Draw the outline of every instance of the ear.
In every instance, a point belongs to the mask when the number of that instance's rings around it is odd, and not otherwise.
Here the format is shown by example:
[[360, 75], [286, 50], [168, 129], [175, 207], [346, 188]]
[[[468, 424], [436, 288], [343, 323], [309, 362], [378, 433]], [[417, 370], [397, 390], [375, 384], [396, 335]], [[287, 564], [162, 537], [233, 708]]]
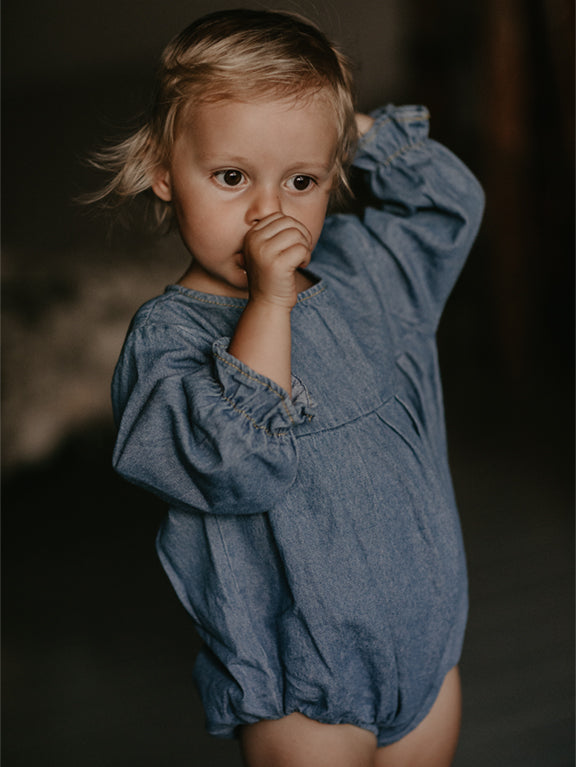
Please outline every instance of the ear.
[[162, 200], [169, 203], [172, 199], [172, 189], [170, 173], [168, 169], [161, 167], [156, 171], [151, 187], [154, 193]]

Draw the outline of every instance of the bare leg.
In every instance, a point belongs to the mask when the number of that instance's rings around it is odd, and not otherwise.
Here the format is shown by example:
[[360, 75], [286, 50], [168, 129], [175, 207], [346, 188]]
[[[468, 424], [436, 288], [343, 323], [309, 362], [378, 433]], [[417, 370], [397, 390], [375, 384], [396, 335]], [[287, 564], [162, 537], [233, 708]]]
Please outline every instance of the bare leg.
[[278, 720], [264, 720], [243, 728], [241, 739], [243, 755], [247, 767], [373, 767], [377, 744], [375, 735], [366, 730], [350, 725], [331, 725], [319, 723], [297, 713], [295, 713]]
[[391, 745], [378, 749], [375, 758], [374, 767], [436, 767], [450, 767], [456, 750], [461, 720], [461, 692], [458, 668], [454, 667], [446, 676], [436, 701], [426, 718], [411, 732], [399, 741]]
[[452, 763], [458, 740], [461, 715], [461, 694], [458, 668], [456, 667], [447, 674], [438, 696], [430, 712], [417, 728], [396, 743], [376, 750], [376, 738], [371, 732], [349, 725], [331, 725], [321, 724], [296, 713], [278, 720], [265, 720], [243, 728], [241, 740], [246, 767], [423, 767], [449, 767]]

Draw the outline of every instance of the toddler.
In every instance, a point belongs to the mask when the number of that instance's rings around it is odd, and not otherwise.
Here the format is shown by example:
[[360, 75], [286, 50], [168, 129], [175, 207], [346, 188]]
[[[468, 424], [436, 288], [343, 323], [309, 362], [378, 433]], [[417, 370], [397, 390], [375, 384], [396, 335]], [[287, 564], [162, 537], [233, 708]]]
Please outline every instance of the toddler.
[[[239, 736], [248, 767], [441, 767], [451, 763], [458, 735], [460, 710], [459, 661], [467, 614], [465, 557], [449, 471], [435, 337], [440, 314], [475, 237], [481, 217], [483, 193], [472, 175], [448, 150], [428, 138], [428, 116], [424, 107], [385, 107], [368, 116], [354, 113], [348, 61], [313, 25], [288, 13], [239, 10], [214, 13], [187, 27], [164, 51], [150, 120], [129, 139], [100, 155], [101, 163], [115, 173], [100, 197], [121, 200], [144, 193], [152, 196], [159, 224], [175, 223], [192, 258], [185, 275], [136, 312], [113, 378], [113, 407], [118, 429], [113, 465], [127, 479], [165, 499], [170, 508], [158, 534], [157, 547], [162, 564], [204, 642], [193, 672], [204, 704], [209, 732], [220, 737]], [[347, 197], [349, 165], [367, 203], [361, 212], [325, 213]]]

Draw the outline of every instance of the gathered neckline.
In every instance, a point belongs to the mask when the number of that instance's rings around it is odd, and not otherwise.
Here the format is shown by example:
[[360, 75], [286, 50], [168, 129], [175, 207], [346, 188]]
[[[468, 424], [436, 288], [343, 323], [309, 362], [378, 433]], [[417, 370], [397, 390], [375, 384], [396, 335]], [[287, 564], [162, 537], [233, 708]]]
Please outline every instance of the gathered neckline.
[[[223, 307], [245, 307], [249, 299], [236, 297], [206, 293], [175, 283], [167, 285], [164, 293], [173, 292], [177, 292], [189, 297], [201, 303], [211, 305], [217, 305]], [[309, 272], [314, 279], [315, 283], [298, 294], [297, 305], [302, 302], [308, 300], [325, 291], [327, 287], [322, 279]]]

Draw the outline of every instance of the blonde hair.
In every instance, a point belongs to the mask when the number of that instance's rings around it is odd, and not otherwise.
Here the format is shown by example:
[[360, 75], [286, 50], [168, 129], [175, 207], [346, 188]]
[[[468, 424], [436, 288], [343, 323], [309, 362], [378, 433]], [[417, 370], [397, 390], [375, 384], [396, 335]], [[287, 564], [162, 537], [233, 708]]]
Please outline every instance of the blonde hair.
[[336, 197], [347, 188], [346, 172], [353, 155], [357, 136], [353, 102], [351, 66], [345, 56], [309, 21], [290, 13], [239, 9], [212, 13], [195, 21], [170, 42], [163, 52], [149, 115], [142, 127], [123, 141], [94, 153], [91, 164], [112, 174], [110, 181], [100, 190], [85, 199], [89, 202], [100, 202], [110, 208], [145, 193], [153, 196], [154, 219], [159, 227], [167, 227], [172, 221], [172, 205], [154, 196], [151, 187], [156, 171], [169, 163], [179, 121], [198, 104], [228, 100], [250, 101], [271, 95], [276, 98], [301, 97], [321, 90], [327, 95], [335, 110], [338, 132], [335, 161]]

